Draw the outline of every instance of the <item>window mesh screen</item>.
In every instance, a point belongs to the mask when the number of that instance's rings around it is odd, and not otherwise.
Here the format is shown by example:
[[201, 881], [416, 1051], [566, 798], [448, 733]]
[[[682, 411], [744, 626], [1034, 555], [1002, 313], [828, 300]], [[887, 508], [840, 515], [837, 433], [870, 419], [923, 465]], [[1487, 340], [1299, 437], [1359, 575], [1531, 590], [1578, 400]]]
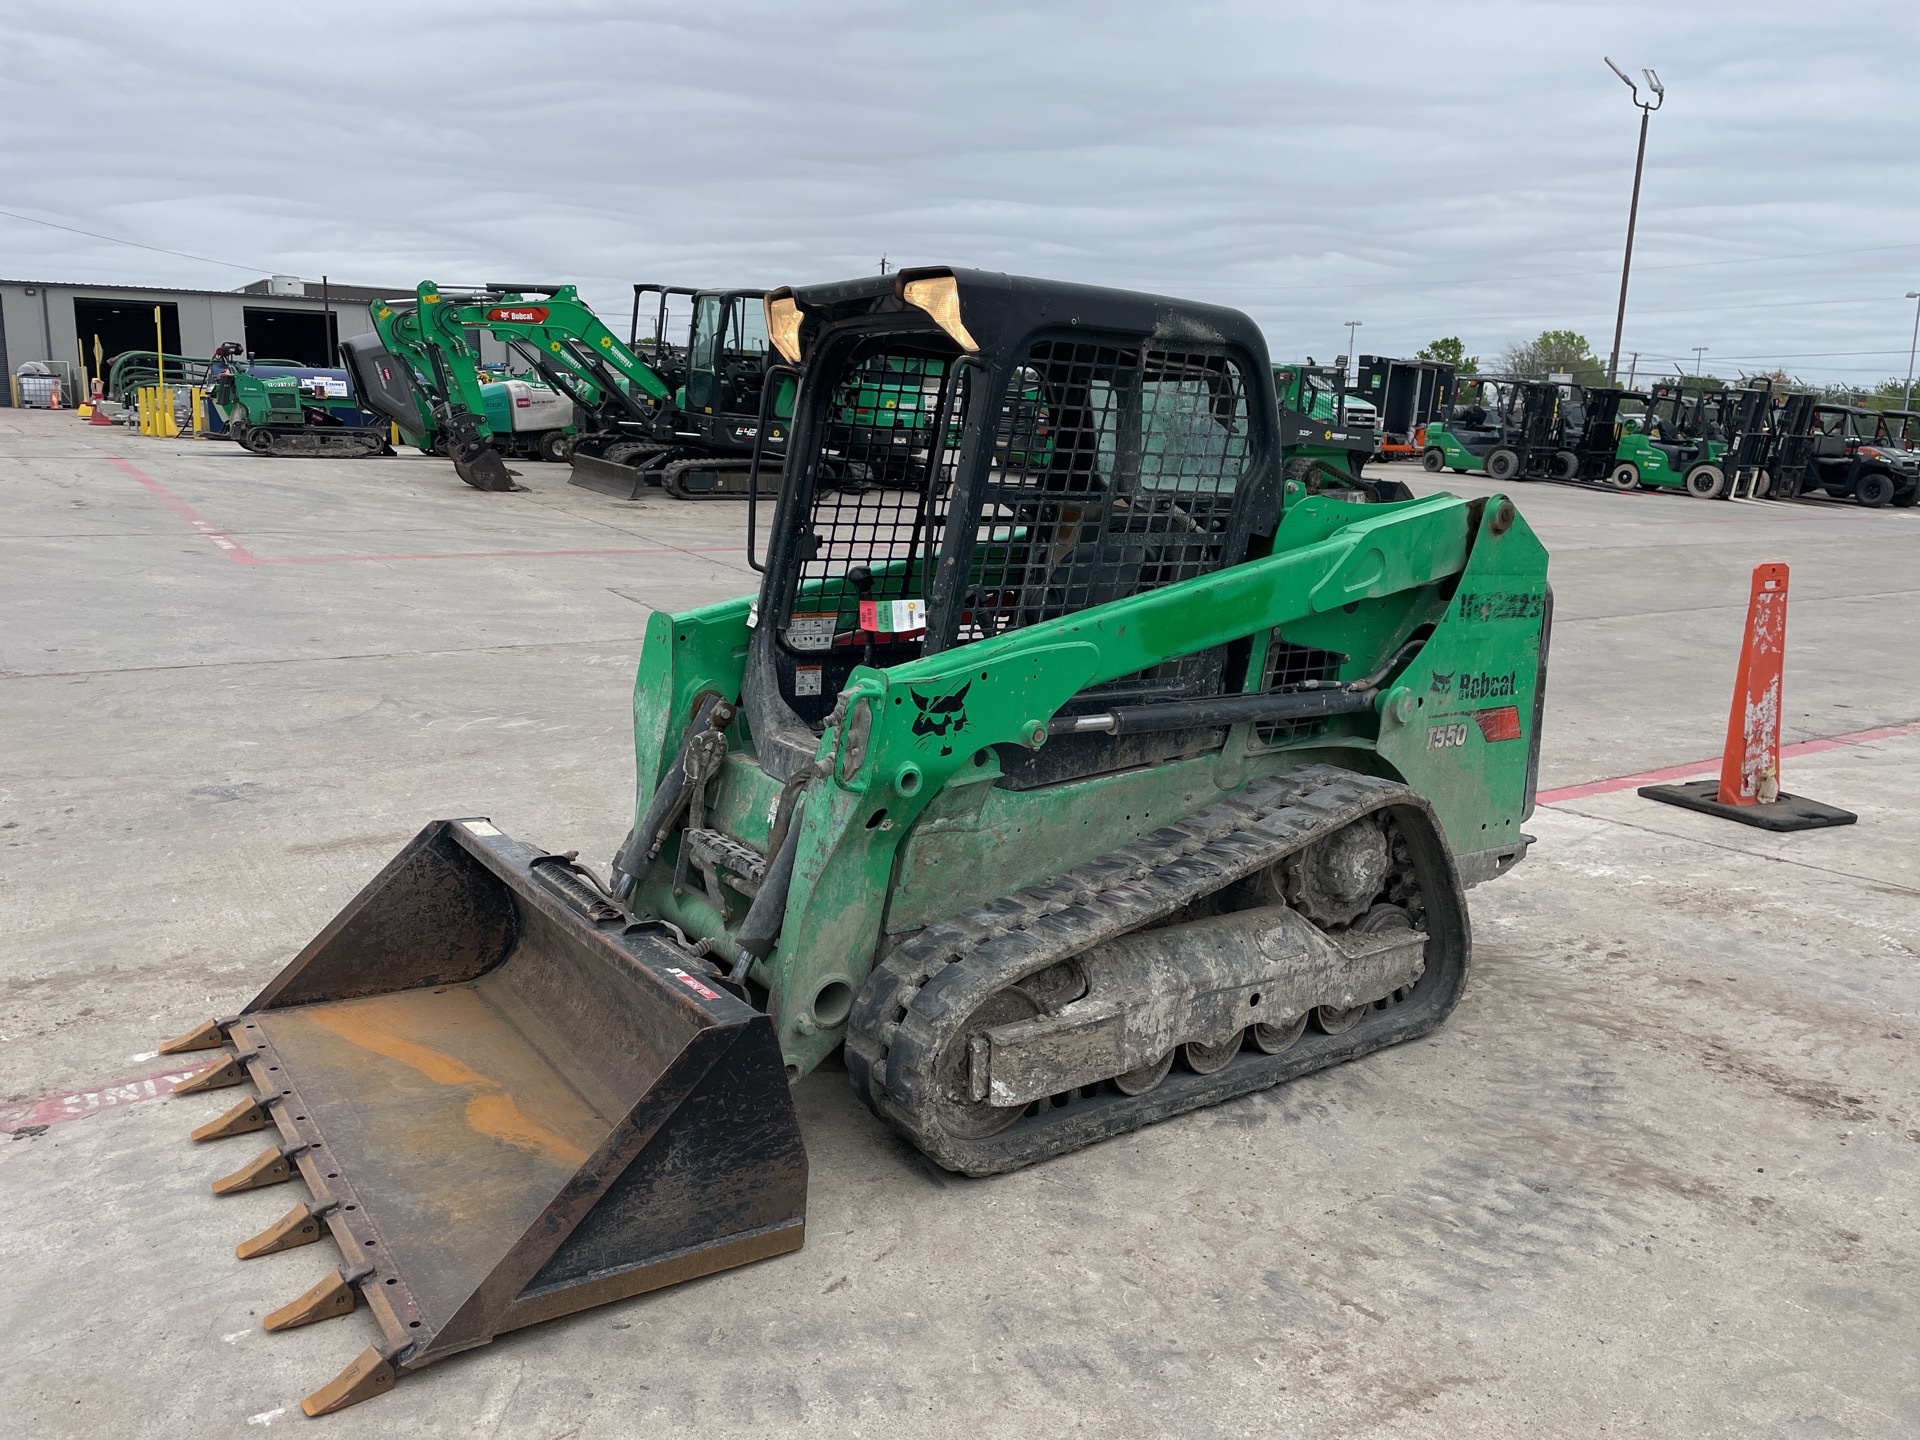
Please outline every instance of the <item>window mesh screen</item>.
[[[923, 598], [943, 539], [954, 476], [963, 409], [953, 391], [965, 389], [965, 371], [943, 358], [886, 350], [858, 358], [845, 372], [829, 403], [807, 532], [799, 537], [799, 582], [783, 634], [789, 649], [804, 652], [873, 642], [876, 637], [920, 637], [925, 613], [885, 603]], [[807, 596], [805, 586], [851, 574], [853, 581], [834, 597]], [[881, 603], [871, 630], [862, 628], [861, 600]]]
[[[1341, 668], [1349, 658], [1346, 654], [1286, 642], [1276, 628], [1270, 635], [1262, 690], [1266, 692], [1284, 692], [1301, 689], [1311, 682], [1325, 683], [1337, 680]], [[1257, 725], [1255, 733], [1261, 742], [1271, 745], [1283, 744], [1325, 732], [1325, 719], [1301, 719]]]
[[[1248, 398], [1241, 368], [1225, 357], [1054, 339], [1034, 343], [1001, 399], [993, 467], [975, 529], [972, 570], [958, 641], [996, 635], [1217, 570], [1231, 558], [1225, 554], [1237, 489], [1250, 464]], [[1223, 654], [1216, 650], [1181, 658], [1096, 688], [1103, 700], [1134, 692], [1204, 693], [1218, 687]]]

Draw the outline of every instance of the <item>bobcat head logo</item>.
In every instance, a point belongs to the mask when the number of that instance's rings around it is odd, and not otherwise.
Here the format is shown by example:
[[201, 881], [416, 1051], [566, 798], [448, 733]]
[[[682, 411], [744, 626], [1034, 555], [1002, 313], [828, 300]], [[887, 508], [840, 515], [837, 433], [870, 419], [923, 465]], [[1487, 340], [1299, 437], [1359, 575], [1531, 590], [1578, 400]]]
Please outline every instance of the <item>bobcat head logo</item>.
[[1444, 673], [1434, 672], [1431, 679], [1430, 688], [1431, 693], [1440, 694], [1449, 694], [1452, 690], [1454, 680], [1457, 672], [1450, 672]]
[[[913, 719], [910, 730], [923, 744], [945, 739], [965, 729], [967, 722], [965, 699], [971, 685], [972, 681], [946, 696], [925, 696], [915, 691], [910, 691], [918, 712]], [[943, 744], [940, 752], [943, 756], [952, 754], [952, 746]]]

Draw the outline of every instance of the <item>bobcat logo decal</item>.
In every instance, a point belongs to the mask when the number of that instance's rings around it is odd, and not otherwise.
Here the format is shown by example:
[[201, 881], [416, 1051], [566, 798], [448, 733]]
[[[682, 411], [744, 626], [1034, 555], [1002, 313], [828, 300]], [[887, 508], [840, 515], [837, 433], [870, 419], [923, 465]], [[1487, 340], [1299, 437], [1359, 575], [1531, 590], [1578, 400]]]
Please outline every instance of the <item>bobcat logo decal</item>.
[[1451, 693], [1456, 672], [1449, 672], [1445, 673], [1433, 672], [1430, 684], [1430, 693], [1441, 694], [1447, 694]]
[[[958, 690], [945, 696], [925, 696], [915, 691], [910, 691], [918, 712], [913, 719], [910, 729], [922, 745], [943, 741], [965, 729], [967, 724], [965, 699], [971, 685], [971, 680]], [[951, 744], [942, 744], [940, 750], [942, 756], [951, 755]]]

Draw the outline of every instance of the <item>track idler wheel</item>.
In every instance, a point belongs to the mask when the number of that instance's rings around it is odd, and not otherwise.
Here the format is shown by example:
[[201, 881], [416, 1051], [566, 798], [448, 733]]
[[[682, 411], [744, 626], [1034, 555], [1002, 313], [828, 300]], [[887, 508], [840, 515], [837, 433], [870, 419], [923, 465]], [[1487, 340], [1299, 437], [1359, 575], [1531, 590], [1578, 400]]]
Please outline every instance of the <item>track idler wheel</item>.
[[975, 1011], [942, 1056], [935, 1073], [938, 1088], [937, 1115], [942, 1128], [957, 1139], [985, 1139], [1007, 1128], [1024, 1113], [1024, 1105], [994, 1107], [975, 1082], [976, 1067], [973, 1056], [973, 1039], [995, 1026], [1039, 1016], [1041, 1008], [1019, 987], [1009, 987], [991, 994]]

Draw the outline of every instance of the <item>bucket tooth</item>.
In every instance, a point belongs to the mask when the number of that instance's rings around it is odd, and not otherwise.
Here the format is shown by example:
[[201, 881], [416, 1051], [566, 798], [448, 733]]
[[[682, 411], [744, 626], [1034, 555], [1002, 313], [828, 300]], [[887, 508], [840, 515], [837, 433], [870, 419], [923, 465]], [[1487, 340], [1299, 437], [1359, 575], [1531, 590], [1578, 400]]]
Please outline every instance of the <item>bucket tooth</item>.
[[263, 1130], [271, 1121], [265, 1102], [256, 1099], [240, 1102], [217, 1118], [194, 1129], [189, 1137], [194, 1141], [199, 1142]]
[[263, 1320], [263, 1329], [272, 1332], [295, 1328], [346, 1315], [356, 1307], [358, 1296], [355, 1281], [370, 1273], [370, 1267], [364, 1267], [351, 1278], [336, 1271], [288, 1304], [268, 1314]]
[[284, 1183], [293, 1178], [294, 1168], [290, 1150], [270, 1146], [238, 1170], [211, 1183], [212, 1194], [223, 1195]]
[[316, 1417], [334, 1412], [390, 1392], [398, 1377], [391, 1361], [378, 1347], [370, 1346], [359, 1355], [335, 1378], [301, 1401], [301, 1409], [308, 1417]]
[[226, 1042], [221, 1023], [215, 1019], [210, 1019], [201, 1025], [160, 1045], [157, 1054], [171, 1054], [220, 1048]]
[[231, 1055], [174, 1084], [172, 1094], [190, 1094], [233, 1086], [244, 1082], [248, 1077], [244, 1066], [238, 1058]]
[[305, 1203], [295, 1206], [278, 1220], [261, 1232], [236, 1246], [236, 1256], [244, 1260], [275, 1253], [317, 1242], [323, 1233], [323, 1214], [333, 1206]]

